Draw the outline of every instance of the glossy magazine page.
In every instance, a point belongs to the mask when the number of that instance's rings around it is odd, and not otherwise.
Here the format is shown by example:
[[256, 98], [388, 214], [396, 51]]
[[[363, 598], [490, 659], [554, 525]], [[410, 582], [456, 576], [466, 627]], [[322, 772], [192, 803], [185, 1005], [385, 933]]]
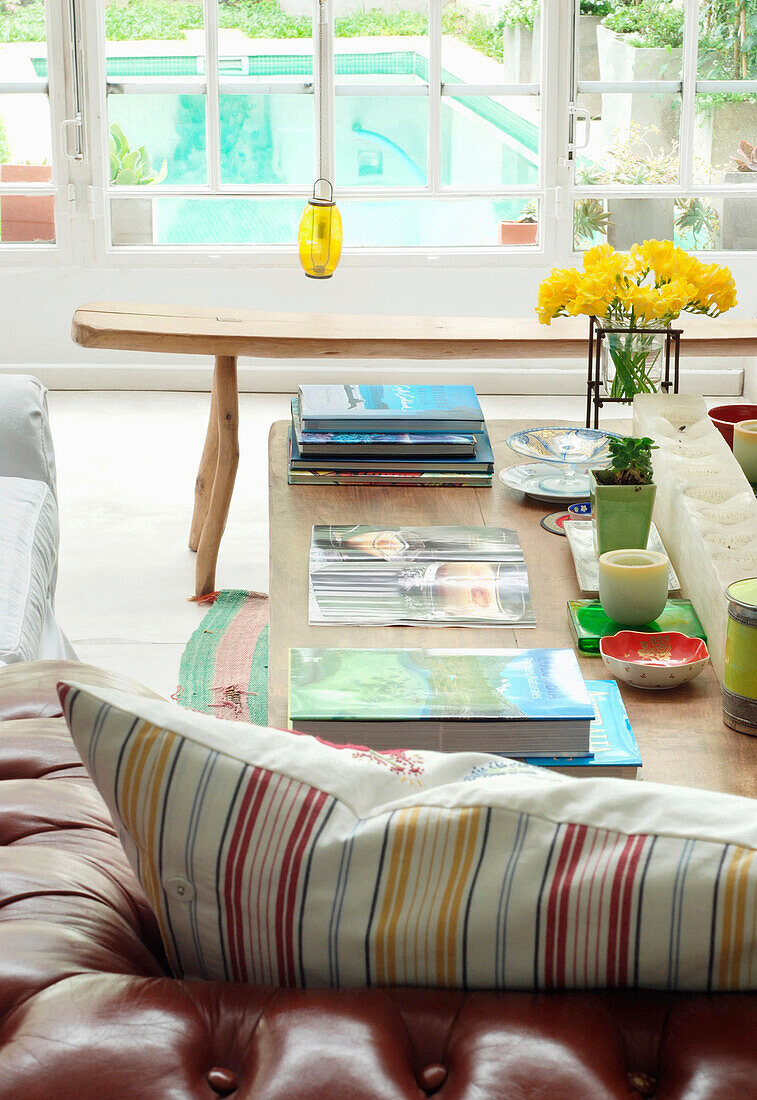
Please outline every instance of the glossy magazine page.
[[515, 530], [480, 527], [383, 528], [366, 525], [314, 526], [310, 558], [310, 624], [389, 625], [424, 624], [486, 626], [490, 625], [535, 626], [536, 622], [530, 602], [528, 575]]

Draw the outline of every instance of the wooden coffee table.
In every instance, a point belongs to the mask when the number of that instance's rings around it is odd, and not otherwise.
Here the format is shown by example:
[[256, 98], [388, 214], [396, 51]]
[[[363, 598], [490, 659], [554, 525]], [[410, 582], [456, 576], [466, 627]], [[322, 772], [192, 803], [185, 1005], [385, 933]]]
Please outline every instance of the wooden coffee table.
[[[496, 477], [492, 489], [434, 489], [345, 486], [288, 486], [287, 481], [287, 422], [273, 424], [269, 441], [270, 507], [270, 582], [271, 608], [269, 684], [271, 726], [287, 728], [288, 650], [292, 646], [486, 648], [574, 647], [566, 610], [566, 600], [581, 597], [567, 540], [543, 530], [538, 520], [559, 505], [539, 504], [503, 486]], [[529, 573], [532, 602], [538, 621], [537, 629], [485, 628], [308, 626], [308, 560], [312, 525], [329, 523], [399, 526], [464, 525], [508, 526], [517, 529]], [[647, 692], [620, 685], [644, 763], [640, 775], [647, 780], [713, 789], [757, 797], [757, 739], [734, 732], [722, 723], [720, 688], [711, 666], [690, 684], [666, 693]], [[523, 461], [506, 447], [505, 440], [514, 432], [534, 425], [533, 421], [490, 421], [488, 426], [495, 454], [495, 470]], [[582, 673], [588, 679], [611, 678], [600, 658], [579, 656]], [[627, 423], [608, 421], [603, 427], [627, 430]]]

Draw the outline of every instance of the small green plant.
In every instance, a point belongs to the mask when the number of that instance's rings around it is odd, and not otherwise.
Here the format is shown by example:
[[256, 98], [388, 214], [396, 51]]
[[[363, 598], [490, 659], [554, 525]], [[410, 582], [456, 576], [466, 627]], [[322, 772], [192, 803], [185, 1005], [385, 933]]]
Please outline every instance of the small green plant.
[[122, 129], [116, 124], [112, 124], [110, 134], [110, 180], [112, 184], [124, 186], [159, 184], [167, 177], [167, 162], [164, 160], [159, 171], [155, 172], [149, 155], [144, 145], [137, 148], [132, 148]]
[[520, 211], [516, 220], [521, 223], [535, 223], [538, 219], [537, 206], [535, 201], [529, 201]]
[[717, 244], [719, 228], [719, 221], [717, 211], [707, 200], [694, 197], [685, 199], [677, 199], [675, 203], [676, 216], [673, 227], [680, 233], [690, 232], [692, 245], [695, 249], [714, 248]]
[[612, 224], [610, 211], [606, 210], [604, 204], [601, 200], [587, 197], [576, 201], [574, 205], [574, 247], [579, 248], [586, 243], [594, 243], [596, 236], [607, 236], [608, 227]]
[[675, 6], [667, 0], [640, 0], [640, 2], [620, 5], [603, 20], [604, 25], [617, 33], [625, 35], [629, 44], [641, 48], [661, 48], [669, 50], [683, 47], [684, 7]]
[[609, 439], [609, 448], [611, 459], [610, 465], [605, 469], [593, 471], [598, 483], [605, 485], [645, 485], [653, 483], [653, 473], [651, 461], [651, 452], [658, 447], [650, 437], [621, 437]]

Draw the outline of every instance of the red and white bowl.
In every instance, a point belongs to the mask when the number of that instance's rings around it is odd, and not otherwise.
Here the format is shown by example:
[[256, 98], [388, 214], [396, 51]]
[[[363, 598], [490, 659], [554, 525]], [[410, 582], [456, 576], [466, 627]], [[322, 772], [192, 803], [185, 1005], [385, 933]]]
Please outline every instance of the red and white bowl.
[[709, 654], [705, 641], [676, 632], [657, 632], [651, 633], [625, 630], [600, 640], [600, 651], [604, 664], [616, 678], [638, 688], [652, 690], [662, 690], [675, 687], [690, 681], [699, 675], [709, 660]]

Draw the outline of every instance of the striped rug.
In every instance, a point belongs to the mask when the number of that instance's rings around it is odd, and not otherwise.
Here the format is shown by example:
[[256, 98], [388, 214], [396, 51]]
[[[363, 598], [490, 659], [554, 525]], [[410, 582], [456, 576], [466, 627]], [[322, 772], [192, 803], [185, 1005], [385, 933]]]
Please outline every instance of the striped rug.
[[189, 641], [182, 655], [176, 701], [185, 708], [230, 720], [268, 726], [268, 642], [269, 598], [264, 594], [239, 590], [222, 590]]

